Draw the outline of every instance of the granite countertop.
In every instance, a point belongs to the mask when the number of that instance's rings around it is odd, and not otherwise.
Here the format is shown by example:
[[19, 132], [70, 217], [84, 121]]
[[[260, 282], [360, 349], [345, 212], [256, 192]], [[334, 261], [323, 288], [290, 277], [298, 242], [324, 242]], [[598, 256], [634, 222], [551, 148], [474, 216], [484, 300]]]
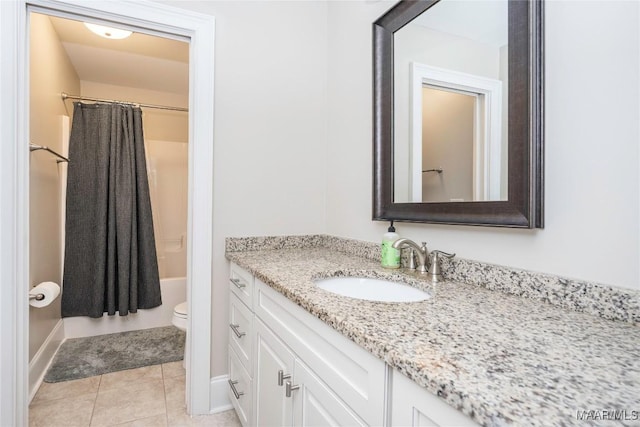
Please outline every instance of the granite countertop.
[[[640, 327], [631, 323], [608, 320], [591, 315], [557, 307], [543, 302], [489, 290], [482, 286], [450, 282], [431, 283], [408, 270], [383, 270], [376, 261], [319, 247], [235, 252], [227, 251], [226, 257], [243, 268], [391, 366], [483, 425], [602, 425], [602, 411], [624, 411], [622, 424], [638, 425], [640, 409]], [[388, 278], [408, 283], [431, 292], [434, 297], [423, 302], [403, 303], [388, 303], [357, 300], [330, 293], [314, 286], [312, 279], [331, 276], [358, 276]], [[591, 411], [591, 421], [578, 421], [578, 411]]]

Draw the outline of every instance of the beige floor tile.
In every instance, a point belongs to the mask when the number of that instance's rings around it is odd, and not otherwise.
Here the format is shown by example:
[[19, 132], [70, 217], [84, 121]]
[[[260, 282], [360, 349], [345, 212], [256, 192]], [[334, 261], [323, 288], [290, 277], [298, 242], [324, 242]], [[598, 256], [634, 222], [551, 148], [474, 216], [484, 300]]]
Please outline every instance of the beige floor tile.
[[95, 395], [92, 397], [83, 396], [85, 397], [78, 397], [45, 401], [38, 403], [32, 404], [29, 409], [29, 427], [69, 427], [80, 426], [85, 427], [89, 426], [95, 401]]
[[241, 427], [241, 424], [234, 410], [232, 410], [212, 415], [200, 415], [191, 417], [185, 413], [168, 414], [169, 423], [168, 424], [169, 427], [196, 426], [227, 427]]
[[167, 427], [167, 418], [165, 414], [160, 415], [154, 416], [146, 418], [136, 420], [122, 424], [118, 424], [117, 427]]
[[162, 369], [161, 365], [155, 365], [115, 372], [103, 375], [100, 385], [100, 391], [110, 390], [122, 387], [127, 387], [132, 383], [138, 383], [142, 381], [162, 379]]
[[211, 416], [213, 417], [217, 417], [220, 426], [238, 427], [242, 427], [240, 420], [236, 414], [235, 410], [230, 410], [228, 411], [222, 412]]
[[185, 376], [186, 372], [182, 364], [184, 361], [178, 361], [162, 364], [162, 369], [164, 378], [171, 378], [179, 376]]
[[186, 411], [185, 396], [185, 383], [186, 381], [184, 377], [176, 377], [172, 378], [166, 378], [164, 381], [164, 385], [166, 401], [167, 413], [171, 412], [174, 414], [184, 412]]
[[95, 399], [100, 383], [101, 376], [95, 376], [93, 377], [56, 383], [42, 383], [33, 400], [33, 403], [35, 403], [65, 398], [81, 397], [87, 397]]
[[167, 413], [166, 411], [163, 382], [161, 379], [153, 379], [137, 383], [132, 383], [127, 387], [118, 388], [109, 390], [100, 390], [97, 397], [93, 415], [91, 422], [91, 426], [106, 426], [120, 424]]

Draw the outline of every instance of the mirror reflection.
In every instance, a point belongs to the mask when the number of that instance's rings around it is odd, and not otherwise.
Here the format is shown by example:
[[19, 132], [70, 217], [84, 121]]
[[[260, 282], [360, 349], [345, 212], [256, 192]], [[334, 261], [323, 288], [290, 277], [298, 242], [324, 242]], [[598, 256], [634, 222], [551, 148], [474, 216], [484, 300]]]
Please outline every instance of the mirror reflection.
[[394, 202], [454, 202], [507, 200], [508, 152], [508, 4], [507, 0], [471, 1], [441, 0], [395, 33], [393, 37], [394, 57]]

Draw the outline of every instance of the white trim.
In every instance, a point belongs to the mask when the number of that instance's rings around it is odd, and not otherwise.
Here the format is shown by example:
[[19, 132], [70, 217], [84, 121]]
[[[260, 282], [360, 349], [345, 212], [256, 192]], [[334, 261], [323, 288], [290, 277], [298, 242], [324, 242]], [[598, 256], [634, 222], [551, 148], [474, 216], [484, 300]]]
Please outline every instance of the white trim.
[[29, 364], [29, 402], [31, 402], [42, 382], [46, 372], [59, 348], [65, 339], [64, 323], [61, 318], [44, 342]]
[[228, 383], [229, 375], [222, 375], [211, 378], [210, 386], [211, 392], [210, 390], [211, 401], [210, 405], [211, 409], [211, 414], [213, 414], [233, 409], [233, 406], [229, 398], [228, 387]]
[[0, 164], [0, 270], [2, 281], [0, 288], [0, 349], [0, 404], [0, 425], [15, 426], [27, 425], [28, 365], [28, 231], [28, 189], [27, 110], [25, 99], [28, 95], [25, 74], [28, 57], [26, 49], [25, 10], [24, 3], [16, 1], [0, 1], [0, 51], [3, 57], [0, 66], [0, 126], [2, 132]]
[[210, 414], [211, 293], [213, 254], [213, 129], [214, 17], [147, 1], [14, 0], [0, 2], [0, 43], [3, 59], [0, 65], [0, 83], [2, 90], [0, 101], [0, 127], [3, 131], [2, 145], [0, 191], [3, 202], [0, 206], [0, 272], [4, 285], [0, 287], [0, 314], [1, 348], [16, 350], [0, 352], [0, 425], [27, 425], [27, 409], [28, 302], [27, 298], [28, 266], [28, 152], [27, 148], [28, 132], [29, 97], [27, 9], [59, 14], [78, 15], [91, 19], [108, 21], [190, 38], [190, 92], [189, 183], [190, 193], [188, 213], [188, 290], [189, 328], [187, 343], [192, 349], [187, 371], [187, 411], [192, 414]]
[[477, 94], [474, 117], [474, 180], [474, 200], [501, 200], [500, 186], [501, 178], [501, 163], [502, 81], [412, 62], [410, 81], [410, 107], [411, 129], [409, 181], [411, 201], [422, 202], [422, 91], [423, 85], [437, 86], [447, 90], [456, 90]]

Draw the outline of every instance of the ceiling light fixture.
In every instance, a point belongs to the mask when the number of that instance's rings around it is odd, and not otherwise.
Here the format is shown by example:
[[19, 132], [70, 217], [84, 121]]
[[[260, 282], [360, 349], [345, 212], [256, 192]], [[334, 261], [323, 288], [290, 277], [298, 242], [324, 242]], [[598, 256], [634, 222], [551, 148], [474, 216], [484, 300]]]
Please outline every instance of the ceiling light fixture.
[[84, 23], [85, 26], [94, 33], [102, 37], [113, 39], [123, 39], [129, 37], [132, 33], [132, 31], [125, 30], [89, 23]]

